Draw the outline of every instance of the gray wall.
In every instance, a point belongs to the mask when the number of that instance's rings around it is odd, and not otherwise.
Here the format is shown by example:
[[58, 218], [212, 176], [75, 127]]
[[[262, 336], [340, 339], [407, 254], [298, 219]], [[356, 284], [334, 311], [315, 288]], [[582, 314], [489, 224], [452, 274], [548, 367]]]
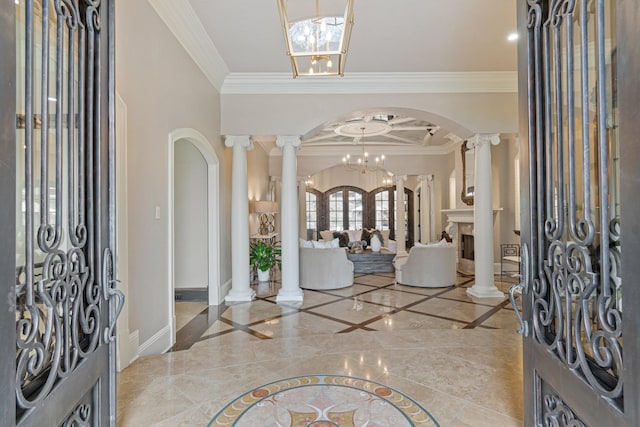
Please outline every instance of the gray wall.
[[[177, 128], [192, 128], [201, 133], [211, 144], [221, 162], [220, 169], [220, 251], [221, 255], [220, 276], [222, 284], [230, 279], [230, 238], [229, 234], [230, 158], [226, 153], [220, 135], [220, 96], [146, 1], [130, 1], [118, 0], [116, 6], [116, 88], [127, 106], [128, 167], [129, 291], [129, 325], [131, 331], [139, 330], [140, 344], [155, 340], [158, 344], [151, 343], [150, 352], [160, 352], [166, 343], [166, 334], [171, 320], [168, 315], [170, 305], [168, 267], [168, 240], [169, 148], [168, 135]], [[160, 208], [160, 219], [155, 219], [156, 207]]]
[[175, 275], [174, 284], [175, 288], [208, 288], [208, 230], [207, 164], [199, 150], [190, 142], [186, 140], [180, 140], [175, 143], [174, 154], [174, 261]]

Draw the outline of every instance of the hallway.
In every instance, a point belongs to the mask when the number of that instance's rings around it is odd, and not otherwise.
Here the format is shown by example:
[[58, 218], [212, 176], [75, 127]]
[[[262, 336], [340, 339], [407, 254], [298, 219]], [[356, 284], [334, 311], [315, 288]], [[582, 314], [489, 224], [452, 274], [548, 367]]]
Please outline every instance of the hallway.
[[[205, 426], [219, 410], [240, 394], [263, 384], [283, 378], [308, 374], [332, 374], [349, 375], [383, 383], [411, 396], [433, 415], [442, 426], [522, 426], [522, 391], [521, 338], [514, 332], [518, 327], [515, 314], [506, 299], [488, 299], [473, 301], [466, 295], [466, 289], [474, 284], [473, 278], [459, 276], [457, 285], [450, 288], [427, 289], [395, 285], [392, 273], [371, 275], [356, 275], [354, 287], [329, 291], [306, 291], [303, 305], [275, 304], [279, 283], [254, 288], [258, 296], [254, 302], [207, 308], [205, 302], [176, 302], [178, 336], [173, 353], [140, 358], [118, 376], [118, 426]], [[511, 284], [496, 281], [496, 285], [505, 293]]]

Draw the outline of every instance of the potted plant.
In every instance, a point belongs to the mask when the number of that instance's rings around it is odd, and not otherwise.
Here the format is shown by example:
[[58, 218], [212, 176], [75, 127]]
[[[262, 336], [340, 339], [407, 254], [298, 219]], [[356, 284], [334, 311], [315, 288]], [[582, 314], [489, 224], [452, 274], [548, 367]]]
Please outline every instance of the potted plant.
[[259, 240], [251, 243], [250, 248], [250, 265], [258, 271], [258, 281], [261, 282], [268, 281], [269, 277], [270, 269], [276, 265], [280, 268], [281, 264], [281, 250], [278, 242], [272, 242], [265, 240]]

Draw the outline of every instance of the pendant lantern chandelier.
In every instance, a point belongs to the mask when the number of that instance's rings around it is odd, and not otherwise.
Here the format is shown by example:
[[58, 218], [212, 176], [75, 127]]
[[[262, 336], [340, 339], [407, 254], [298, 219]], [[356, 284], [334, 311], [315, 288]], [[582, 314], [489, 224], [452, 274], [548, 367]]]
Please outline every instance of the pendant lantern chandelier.
[[353, 6], [354, 0], [277, 0], [288, 53], [291, 59], [294, 77], [303, 76], [343, 76], [349, 42], [354, 19], [353, 14]]

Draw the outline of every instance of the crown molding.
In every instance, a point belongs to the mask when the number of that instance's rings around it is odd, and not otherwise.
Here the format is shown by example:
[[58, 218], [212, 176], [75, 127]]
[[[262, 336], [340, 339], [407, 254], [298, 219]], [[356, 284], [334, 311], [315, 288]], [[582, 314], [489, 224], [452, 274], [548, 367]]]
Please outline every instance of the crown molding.
[[202, 24], [199, 18], [187, 0], [147, 0], [150, 4], [194, 61], [214, 87], [220, 92], [223, 86], [225, 78], [229, 73], [229, 69]]
[[291, 73], [231, 73], [225, 78], [220, 94], [332, 94], [439, 93], [517, 93], [517, 71], [496, 71], [494, 72], [452, 72], [394, 73], [350, 73], [342, 77], [324, 77], [292, 78]]
[[[369, 154], [373, 156], [377, 155], [384, 154], [389, 158], [392, 156], [399, 156], [434, 155], [445, 155], [455, 151], [458, 145], [457, 143], [451, 141], [441, 145], [428, 147], [418, 146], [393, 146], [391, 151], [388, 147], [368, 147], [367, 150]], [[296, 156], [332, 156], [337, 155], [341, 156], [348, 152], [354, 155], [358, 155], [357, 147], [352, 146], [318, 147], [305, 146], [304, 140], [299, 150], [297, 151]], [[276, 157], [282, 155], [281, 149], [273, 148], [268, 151], [268, 155]]]

